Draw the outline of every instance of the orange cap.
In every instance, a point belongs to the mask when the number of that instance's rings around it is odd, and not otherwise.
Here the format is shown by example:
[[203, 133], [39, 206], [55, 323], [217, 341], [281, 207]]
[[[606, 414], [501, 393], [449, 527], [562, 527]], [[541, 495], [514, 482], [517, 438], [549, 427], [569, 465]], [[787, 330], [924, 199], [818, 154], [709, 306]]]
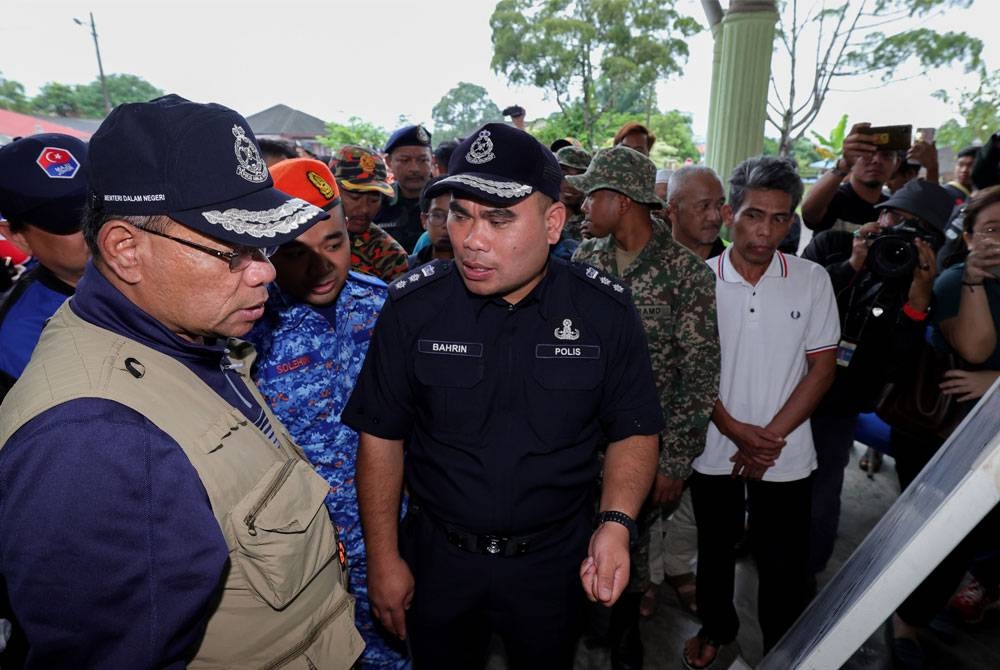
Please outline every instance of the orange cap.
[[271, 166], [270, 171], [274, 183], [274, 187], [287, 194], [299, 198], [327, 211], [340, 202], [340, 193], [335, 179], [331, 171], [323, 162], [310, 158], [295, 158], [283, 160]]

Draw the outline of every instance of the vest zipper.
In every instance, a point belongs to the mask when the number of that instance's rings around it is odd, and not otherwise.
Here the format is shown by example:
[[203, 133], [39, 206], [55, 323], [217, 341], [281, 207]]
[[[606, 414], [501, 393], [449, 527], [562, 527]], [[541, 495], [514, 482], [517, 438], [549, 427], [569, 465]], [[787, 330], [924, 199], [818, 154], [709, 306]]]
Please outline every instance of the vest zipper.
[[271, 663], [263, 667], [262, 670], [275, 670], [285, 665], [292, 660], [304, 653], [307, 648], [314, 643], [320, 632], [325, 628], [335, 619], [341, 615], [348, 605], [350, 601], [350, 597], [346, 592], [341, 601], [332, 611], [313, 627], [309, 631], [303, 639], [283, 655]]
[[248, 533], [252, 536], [256, 536], [255, 520], [258, 515], [267, 504], [274, 496], [289, 476], [298, 459], [293, 458], [286, 461], [277, 474], [270, 483], [264, 494], [253, 507], [244, 519], [244, 523], [248, 529]]

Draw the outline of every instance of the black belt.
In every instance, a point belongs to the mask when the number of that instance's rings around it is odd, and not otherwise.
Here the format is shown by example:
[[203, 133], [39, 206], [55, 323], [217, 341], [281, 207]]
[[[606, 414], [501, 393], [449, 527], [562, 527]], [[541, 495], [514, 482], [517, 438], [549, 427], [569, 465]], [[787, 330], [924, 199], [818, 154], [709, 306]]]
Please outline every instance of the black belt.
[[411, 513], [421, 514], [442, 530], [447, 540], [456, 547], [465, 551], [493, 556], [509, 557], [522, 555], [536, 549], [552, 536], [566, 527], [564, 521], [554, 523], [537, 532], [524, 535], [512, 535], [488, 533], [475, 533], [438, 519], [427, 513], [424, 507], [414, 504], [411, 499], [410, 509]]

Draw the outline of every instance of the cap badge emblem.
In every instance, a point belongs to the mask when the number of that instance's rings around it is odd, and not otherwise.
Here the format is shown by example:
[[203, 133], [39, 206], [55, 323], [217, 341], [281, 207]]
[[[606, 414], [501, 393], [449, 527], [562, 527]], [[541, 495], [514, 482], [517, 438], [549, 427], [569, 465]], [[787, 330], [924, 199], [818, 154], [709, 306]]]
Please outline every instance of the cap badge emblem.
[[44, 171], [49, 178], [58, 179], [72, 179], [78, 172], [80, 164], [73, 154], [67, 150], [58, 147], [46, 146], [41, 152], [36, 160], [36, 164]]
[[465, 157], [468, 162], [477, 165], [486, 163], [492, 160], [496, 157], [493, 151], [494, 145], [490, 137], [490, 131], [483, 129], [472, 144], [468, 152]]
[[362, 154], [360, 157], [359, 164], [363, 171], [367, 173], [374, 172], [376, 164], [375, 158], [371, 155], [367, 154]]
[[416, 137], [418, 141], [424, 144], [428, 144], [430, 142], [430, 138], [426, 130], [422, 126], [418, 126], [416, 133]]
[[240, 125], [233, 125], [232, 132], [235, 137], [234, 150], [238, 163], [237, 174], [244, 179], [253, 183], [261, 183], [267, 180], [268, 171], [265, 163], [261, 157], [257, 148], [253, 141], [246, 135], [246, 131]]
[[557, 339], [565, 341], [574, 341], [578, 339], [580, 335], [579, 329], [572, 329], [572, 319], [564, 319], [562, 322], [562, 327], [554, 330], [554, 335]]
[[319, 174], [313, 171], [307, 171], [306, 176], [308, 180], [320, 193], [325, 199], [332, 199], [334, 196], [334, 190], [326, 180]]

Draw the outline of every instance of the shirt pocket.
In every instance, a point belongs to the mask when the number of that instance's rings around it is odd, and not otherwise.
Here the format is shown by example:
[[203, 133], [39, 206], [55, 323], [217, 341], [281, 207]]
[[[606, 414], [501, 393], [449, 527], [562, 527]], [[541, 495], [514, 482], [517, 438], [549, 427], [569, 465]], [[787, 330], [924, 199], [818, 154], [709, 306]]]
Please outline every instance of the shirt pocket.
[[531, 375], [538, 397], [529, 399], [527, 410], [530, 427], [539, 440], [531, 450], [537, 453], [545, 453], [575, 446], [584, 442], [589, 442], [592, 433], [599, 428], [595, 419], [600, 399], [604, 371], [603, 360], [599, 358], [535, 358]]
[[414, 361], [414, 374], [422, 387], [417, 405], [428, 413], [428, 420], [435, 434], [446, 441], [468, 442], [471, 436], [479, 434], [488, 419], [491, 406], [489, 399], [484, 397], [484, 364], [482, 358], [469, 356], [417, 355]]
[[272, 465], [249, 493], [231, 511], [237, 542], [235, 557], [254, 592], [274, 609], [281, 609], [288, 605], [329, 561], [333, 559], [337, 551], [336, 532], [329, 519], [324, 502], [329, 490], [327, 482], [315, 472], [309, 463], [298, 457]]

